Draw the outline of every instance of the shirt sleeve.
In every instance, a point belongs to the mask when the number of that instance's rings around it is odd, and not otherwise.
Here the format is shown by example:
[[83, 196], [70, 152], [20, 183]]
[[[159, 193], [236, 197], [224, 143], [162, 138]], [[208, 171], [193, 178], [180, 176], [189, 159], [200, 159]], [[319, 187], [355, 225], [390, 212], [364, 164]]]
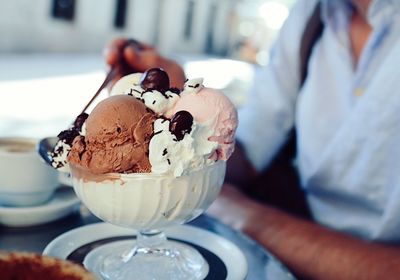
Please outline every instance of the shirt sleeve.
[[300, 59], [299, 52], [301, 39], [306, 23], [316, 4], [316, 0], [312, 1], [308, 0], [299, 0], [292, 8], [289, 15], [282, 28], [275, 43], [271, 49], [269, 62], [267, 66], [257, 68], [252, 88], [247, 98], [247, 102], [243, 107], [239, 109], [239, 124], [237, 132], [237, 140], [241, 143], [248, 158], [255, 168], [259, 171], [263, 170], [270, 162], [285, 141], [289, 132], [294, 124], [296, 100], [300, 82]]

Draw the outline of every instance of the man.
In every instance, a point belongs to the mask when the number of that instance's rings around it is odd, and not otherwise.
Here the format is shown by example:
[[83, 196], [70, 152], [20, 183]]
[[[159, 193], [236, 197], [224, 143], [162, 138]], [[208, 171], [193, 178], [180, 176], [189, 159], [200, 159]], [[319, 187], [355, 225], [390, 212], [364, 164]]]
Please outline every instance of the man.
[[[270, 63], [257, 77], [248, 102], [239, 113], [238, 141], [243, 148], [238, 148], [229, 168], [241, 162], [239, 181], [244, 182], [267, 167], [287, 138], [288, 133], [295, 123], [297, 132], [297, 159], [302, 188], [305, 192], [315, 223], [301, 219], [269, 206], [251, 200], [229, 185], [224, 186], [222, 194], [208, 212], [236, 228], [242, 230], [265, 246], [299, 276], [314, 279], [393, 279], [400, 278], [400, 248], [393, 245], [400, 241], [400, 148], [400, 100], [398, 76], [400, 61], [400, 2], [387, 0], [321, 0], [321, 17], [325, 27], [321, 37], [314, 47], [308, 63], [308, 75], [300, 90], [299, 57], [300, 42], [306, 23], [316, 4], [316, 0], [299, 0], [292, 10], [271, 53]], [[151, 48], [136, 49], [131, 46], [122, 49], [124, 59], [140, 71], [156, 66], [161, 66], [174, 76], [173, 84], [181, 87], [184, 76], [181, 70], [175, 63], [160, 56]], [[115, 66], [120, 50], [114, 44], [108, 54], [108, 63]]]

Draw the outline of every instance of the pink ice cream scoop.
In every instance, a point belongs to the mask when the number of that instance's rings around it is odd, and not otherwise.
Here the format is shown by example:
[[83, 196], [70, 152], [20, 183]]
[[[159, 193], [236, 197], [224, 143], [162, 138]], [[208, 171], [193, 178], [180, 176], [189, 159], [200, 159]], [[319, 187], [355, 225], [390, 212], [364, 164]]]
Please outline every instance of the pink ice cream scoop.
[[189, 111], [193, 116], [195, 121], [201, 124], [205, 124], [210, 125], [214, 132], [209, 139], [210, 141], [214, 141], [219, 143], [217, 150], [211, 157], [216, 160], [226, 160], [230, 157], [234, 150], [235, 141], [234, 137], [238, 122], [237, 112], [232, 102], [221, 92], [214, 89], [204, 87], [199, 90], [183, 91], [175, 105], [169, 113], [172, 115], [180, 111]]

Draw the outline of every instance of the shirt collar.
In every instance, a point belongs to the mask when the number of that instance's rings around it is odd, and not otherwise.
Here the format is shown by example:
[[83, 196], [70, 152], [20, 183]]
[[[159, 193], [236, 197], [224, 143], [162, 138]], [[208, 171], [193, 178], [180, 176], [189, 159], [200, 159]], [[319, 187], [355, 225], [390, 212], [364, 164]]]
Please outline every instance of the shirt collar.
[[[331, 26], [336, 30], [339, 28], [347, 27], [349, 19], [354, 8], [350, 0], [322, 0], [322, 5], [321, 16], [324, 23]], [[394, 16], [400, 13], [400, 0], [372, 0], [368, 12], [367, 20], [373, 28], [378, 28], [384, 24], [388, 24], [392, 19], [393, 21]]]
[[352, 10], [352, 6], [349, 0], [321, 0], [321, 18], [325, 25], [329, 26], [335, 31], [343, 29], [347, 29], [348, 23]]
[[371, 26], [375, 28], [380, 26], [383, 24], [387, 24], [391, 21], [392, 21], [395, 16], [399, 14], [400, 10], [400, 1], [396, 0], [373, 0], [369, 8], [368, 13], [368, 20]]

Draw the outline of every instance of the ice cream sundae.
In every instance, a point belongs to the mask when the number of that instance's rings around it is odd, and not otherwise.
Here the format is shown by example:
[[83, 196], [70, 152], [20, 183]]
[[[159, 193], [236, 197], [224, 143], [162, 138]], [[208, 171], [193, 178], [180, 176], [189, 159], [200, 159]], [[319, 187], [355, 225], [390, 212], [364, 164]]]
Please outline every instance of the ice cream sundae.
[[[117, 257], [110, 257], [103, 266], [102, 278], [111, 279], [132, 279], [134, 273], [139, 276], [143, 274], [143, 267], [137, 254], [142, 252], [147, 264], [149, 255], [154, 266], [151, 270], [154, 279], [158, 279], [160, 275], [169, 275], [167, 279], [202, 279], [207, 272], [208, 267], [199, 253], [191, 251], [185, 246], [175, 244], [173, 247], [165, 245], [162, 249], [148, 249], [158, 242], [143, 242], [160, 236], [161, 229], [174, 224], [181, 224], [196, 217], [206, 210], [218, 195], [225, 176], [226, 161], [234, 150], [234, 135], [237, 125], [237, 114], [233, 105], [225, 95], [218, 91], [204, 87], [202, 79], [187, 80], [182, 90], [170, 87], [168, 74], [161, 69], [153, 68], [142, 74], [131, 74], [120, 79], [114, 86], [109, 97], [99, 103], [89, 115], [85, 114], [80, 115], [71, 127], [59, 134], [59, 141], [51, 154], [53, 166], [58, 169], [71, 171], [75, 191], [90, 211], [103, 220], [113, 224], [138, 230], [137, 244], [131, 255], [133, 261], [131, 267], [123, 266], [128, 262]], [[171, 271], [166, 274], [164, 270]]]

